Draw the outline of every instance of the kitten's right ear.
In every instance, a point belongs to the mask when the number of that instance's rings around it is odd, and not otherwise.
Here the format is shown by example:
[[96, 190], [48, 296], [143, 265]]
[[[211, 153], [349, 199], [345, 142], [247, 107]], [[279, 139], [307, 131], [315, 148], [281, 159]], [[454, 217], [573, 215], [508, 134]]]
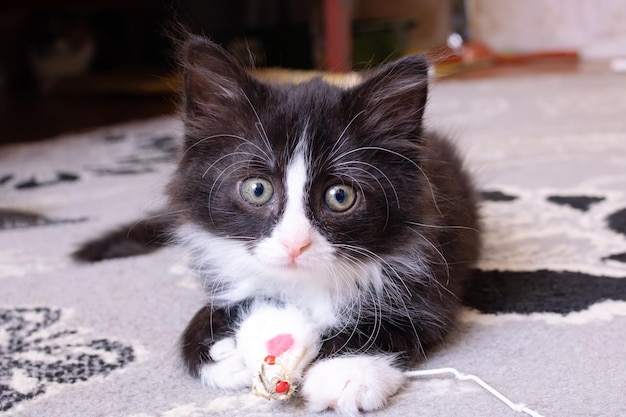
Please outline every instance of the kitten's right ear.
[[255, 82], [239, 62], [218, 45], [200, 36], [191, 36], [187, 41], [184, 48], [183, 62], [184, 76], [184, 106], [187, 119], [202, 116], [211, 118], [218, 117], [229, 109], [234, 110], [242, 101], [246, 100], [248, 90]]

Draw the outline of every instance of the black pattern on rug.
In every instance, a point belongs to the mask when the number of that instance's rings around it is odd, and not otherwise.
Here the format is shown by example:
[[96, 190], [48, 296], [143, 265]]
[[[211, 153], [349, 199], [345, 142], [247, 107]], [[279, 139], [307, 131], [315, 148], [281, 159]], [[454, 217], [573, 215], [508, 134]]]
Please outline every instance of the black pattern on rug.
[[98, 176], [119, 176], [143, 174], [156, 172], [164, 164], [170, 164], [175, 160], [178, 150], [178, 140], [175, 136], [159, 134], [159, 132], [153, 132], [135, 142], [131, 136], [121, 133], [106, 133], [99, 137], [101, 141], [112, 146], [125, 141], [132, 143], [134, 149], [127, 154], [119, 157], [105, 165], [92, 165], [88, 163], [80, 168], [80, 172], [68, 171], [58, 167], [55, 172], [41, 173], [20, 177], [13, 173], [0, 173], [0, 186], [11, 185], [15, 190], [26, 191], [35, 190], [65, 183], [81, 181], [86, 173]]
[[585, 212], [588, 211], [593, 204], [601, 202], [605, 200], [605, 197], [587, 196], [564, 196], [555, 195], [551, 196], [548, 196], [547, 200], [558, 205], [568, 206], [575, 209]]
[[501, 191], [495, 190], [486, 190], [481, 192], [481, 196], [484, 201], [504, 202], [513, 201], [519, 197], [509, 194], [507, 194]]
[[132, 347], [119, 342], [106, 339], [91, 339], [83, 335], [77, 330], [61, 327], [60, 322], [63, 314], [63, 310], [44, 307], [32, 308], [8, 308], [0, 309], [0, 382], [0, 411], [7, 411], [22, 402], [44, 394], [52, 384], [71, 384], [98, 376], [104, 376], [127, 365], [135, 360], [135, 353]]
[[[157, 171], [157, 166], [161, 164], [165, 164], [173, 162], [178, 152], [178, 141], [176, 137], [168, 135], [151, 135], [138, 144], [132, 153], [116, 160], [112, 165], [104, 166], [93, 166], [85, 168], [92, 173], [99, 176], [119, 176], [149, 173]], [[117, 143], [128, 138], [123, 135], [107, 135], [103, 139], [109, 143]]]
[[[464, 304], [485, 314], [512, 313], [525, 314], [538, 313], [550, 313], [567, 314], [584, 310], [596, 303], [608, 300], [626, 301], [626, 273], [621, 277], [597, 275], [576, 271], [566, 271], [555, 269], [543, 269], [522, 271], [478, 269], [474, 271], [475, 276], [464, 297]], [[548, 203], [570, 208], [579, 212], [581, 221], [598, 204], [605, 202], [607, 198], [601, 195], [554, 195], [544, 197]], [[600, 229], [626, 236], [626, 207], [612, 212], [596, 225]], [[516, 202], [521, 198], [513, 193], [499, 190], [488, 190], [481, 193], [483, 201], [498, 204], [507, 204]], [[612, 262], [626, 263], [626, 252], [621, 253], [606, 253], [598, 257], [599, 263]], [[572, 224], [571, 228], [576, 228], [576, 224]]]
[[0, 231], [5, 230], [55, 225], [73, 223], [78, 223], [87, 221], [86, 217], [73, 219], [63, 218], [61, 219], [57, 218], [53, 219], [37, 213], [19, 210], [0, 208]]
[[481, 271], [477, 270], [475, 279], [466, 292], [464, 299], [466, 305], [483, 313], [518, 313], [522, 314], [539, 313], [552, 313], [565, 314], [585, 310], [595, 303], [608, 300], [626, 301], [626, 279], [614, 278], [567, 271], [558, 271], [544, 270], [524, 272], [502, 271]]
[[626, 208], [613, 212], [607, 219], [607, 224], [610, 229], [615, 232], [626, 236]]
[[77, 181], [81, 178], [78, 174], [69, 172], [58, 171], [52, 178], [46, 178], [42, 179], [33, 176], [25, 180], [23, 180], [14, 185], [15, 189], [22, 190], [29, 189], [33, 189], [55, 185], [65, 182], [72, 182]]
[[4, 185], [13, 179], [13, 174], [5, 174], [0, 176], [0, 186]]

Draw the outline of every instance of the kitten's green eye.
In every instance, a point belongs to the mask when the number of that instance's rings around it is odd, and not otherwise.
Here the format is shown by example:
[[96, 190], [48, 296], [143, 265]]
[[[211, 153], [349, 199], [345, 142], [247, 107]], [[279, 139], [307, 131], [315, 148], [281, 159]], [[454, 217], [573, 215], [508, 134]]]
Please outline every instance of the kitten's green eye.
[[344, 212], [352, 207], [356, 199], [356, 195], [352, 187], [342, 184], [332, 186], [326, 190], [324, 200], [327, 207], [331, 210], [337, 212]]
[[274, 192], [272, 184], [267, 180], [260, 178], [251, 178], [243, 181], [240, 187], [240, 192], [243, 199], [249, 203], [256, 206], [261, 206], [273, 200]]

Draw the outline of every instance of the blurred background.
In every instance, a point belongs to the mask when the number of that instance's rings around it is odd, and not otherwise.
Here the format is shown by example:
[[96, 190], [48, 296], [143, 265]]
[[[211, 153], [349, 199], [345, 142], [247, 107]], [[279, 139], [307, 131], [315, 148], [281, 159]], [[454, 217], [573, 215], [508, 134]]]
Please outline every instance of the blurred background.
[[[436, 73], [443, 78], [464, 78], [575, 71], [624, 71], [626, 54], [626, 0], [211, 0], [3, 0], [0, 5], [0, 143], [42, 139], [69, 131], [176, 112], [177, 77], [175, 47], [171, 37], [172, 21], [179, 21], [193, 32], [207, 35], [244, 61], [261, 68], [275, 69], [269, 74], [299, 74], [303, 71], [343, 72], [370, 67], [409, 53], [428, 53], [435, 65]], [[287, 73], [276, 68], [295, 70]]]

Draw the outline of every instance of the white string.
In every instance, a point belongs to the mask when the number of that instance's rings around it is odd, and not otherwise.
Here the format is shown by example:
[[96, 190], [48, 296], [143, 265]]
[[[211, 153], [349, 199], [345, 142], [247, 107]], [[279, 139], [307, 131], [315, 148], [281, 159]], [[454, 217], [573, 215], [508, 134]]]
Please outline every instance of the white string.
[[437, 375], [446, 374], [450, 374], [454, 375], [456, 379], [463, 381], [467, 380], [475, 382], [508, 406], [516, 412], [525, 413], [533, 417], [545, 417], [537, 412], [530, 409], [523, 404], [519, 403], [517, 404], [513, 402], [501, 393], [478, 377], [470, 374], [464, 374], [453, 368], [439, 368], [441, 369], [405, 371], [405, 375], [409, 377], [416, 377]]

